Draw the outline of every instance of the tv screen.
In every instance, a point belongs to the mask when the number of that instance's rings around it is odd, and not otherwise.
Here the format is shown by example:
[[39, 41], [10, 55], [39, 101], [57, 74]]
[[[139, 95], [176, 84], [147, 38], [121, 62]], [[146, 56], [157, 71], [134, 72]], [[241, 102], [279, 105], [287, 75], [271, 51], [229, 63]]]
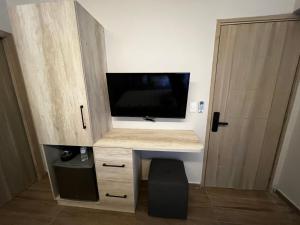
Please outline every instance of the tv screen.
[[185, 118], [190, 74], [188, 73], [107, 73], [107, 80], [111, 112], [112, 116], [121, 117], [147, 117], [170, 118]]

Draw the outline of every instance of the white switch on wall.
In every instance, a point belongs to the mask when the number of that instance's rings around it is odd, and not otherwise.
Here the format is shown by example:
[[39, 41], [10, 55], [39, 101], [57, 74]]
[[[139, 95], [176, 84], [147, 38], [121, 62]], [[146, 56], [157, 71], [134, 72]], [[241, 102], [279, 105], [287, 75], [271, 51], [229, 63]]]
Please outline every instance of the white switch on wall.
[[204, 111], [204, 101], [200, 101], [199, 104], [198, 111], [199, 113], [203, 113]]
[[190, 112], [193, 113], [197, 112], [197, 102], [193, 102], [195, 101], [191, 102], [190, 103]]

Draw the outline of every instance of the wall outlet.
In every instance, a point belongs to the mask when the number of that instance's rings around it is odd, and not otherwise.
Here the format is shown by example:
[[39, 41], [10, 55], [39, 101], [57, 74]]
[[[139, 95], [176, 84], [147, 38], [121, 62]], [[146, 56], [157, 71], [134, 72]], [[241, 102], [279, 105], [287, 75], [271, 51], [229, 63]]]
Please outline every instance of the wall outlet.
[[197, 102], [190, 102], [190, 112], [192, 113], [196, 113], [197, 111]]

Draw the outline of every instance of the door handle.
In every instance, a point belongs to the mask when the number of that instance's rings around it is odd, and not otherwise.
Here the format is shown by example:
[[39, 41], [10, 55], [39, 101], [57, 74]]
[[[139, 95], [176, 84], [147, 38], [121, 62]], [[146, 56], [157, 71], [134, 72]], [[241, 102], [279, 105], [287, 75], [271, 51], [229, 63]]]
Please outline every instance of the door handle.
[[223, 126], [223, 127], [228, 125], [228, 122], [219, 122], [220, 114], [220, 112], [214, 112], [213, 116], [212, 131], [213, 132], [217, 132], [219, 127], [219, 126]]
[[86, 129], [86, 127], [83, 114], [83, 105], [80, 106], [81, 116], [83, 129]]

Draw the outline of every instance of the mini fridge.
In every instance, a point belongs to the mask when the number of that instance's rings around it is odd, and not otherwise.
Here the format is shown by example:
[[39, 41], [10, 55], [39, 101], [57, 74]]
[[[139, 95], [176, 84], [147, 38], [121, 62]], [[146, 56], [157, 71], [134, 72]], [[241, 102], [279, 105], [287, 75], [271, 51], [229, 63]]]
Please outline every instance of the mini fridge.
[[85, 201], [98, 201], [99, 197], [98, 193], [97, 184], [94, 161], [91, 153], [88, 160], [84, 162], [81, 162], [80, 153], [72, 159], [68, 161], [61, 161], [60, 159], [56, 161], [53, 165], [55, 173], [56, 179], [57, 184], [59, 192], [61, 198], [66, 199]]

